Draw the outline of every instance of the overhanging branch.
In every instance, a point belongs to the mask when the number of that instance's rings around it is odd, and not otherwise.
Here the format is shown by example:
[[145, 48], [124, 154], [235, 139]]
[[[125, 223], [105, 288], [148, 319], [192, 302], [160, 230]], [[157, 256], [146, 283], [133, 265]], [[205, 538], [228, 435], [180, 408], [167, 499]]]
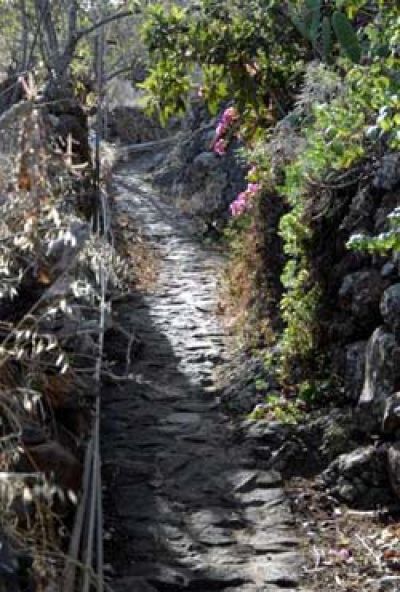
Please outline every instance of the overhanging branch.
[[80, 40], [81, 38], [90, 34], [96, 30], [114, 21], [131, 16], [135, 13], [131, 10], [127, 10], [119, 13], [114, 14], [104, 18], [90, 26], [77, 32], [76, 37], [76, 41]]

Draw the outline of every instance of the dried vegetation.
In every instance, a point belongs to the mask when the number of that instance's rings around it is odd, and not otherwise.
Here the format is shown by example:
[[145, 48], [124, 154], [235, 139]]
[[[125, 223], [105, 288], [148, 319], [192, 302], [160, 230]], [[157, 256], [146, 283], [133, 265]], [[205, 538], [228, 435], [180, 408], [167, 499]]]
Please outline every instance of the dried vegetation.
[[[0, 502], [2, 553], [2, 590], [46, 592], [60, 588], [74, 514], [81, 495], [84, 452], [91, 431], [95, 398], [102, 369], [102, 347], [104, 333], [110, 325], [110, 298], [128, 286], [126, 266], [103, 236], [93, 230], [87, 214], [93, 201], [93, 189], [90, 164], [76, 162], [74, 145], [71, 138], [59, 138], [55, 132], [54, 117], [35, 101], [33, 82], [26, 88], [31, 94], [28, 100], [17, 105], [0, 119], [0, 478]], [[90, 562], [85, 570], [77, 569], [78, 577], [95, 579]], [[79, 567], [80, 553], [78, 548], [74, 568]]]

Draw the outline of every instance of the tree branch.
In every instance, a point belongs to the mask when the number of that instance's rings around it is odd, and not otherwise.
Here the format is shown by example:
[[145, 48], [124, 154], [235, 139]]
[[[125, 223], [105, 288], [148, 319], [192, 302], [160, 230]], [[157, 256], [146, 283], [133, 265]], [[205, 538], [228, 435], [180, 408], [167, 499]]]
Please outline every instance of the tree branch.
[[131, 10], [127, 10], [119, 13], [114, 14], [104, 18], [90, 26], [77, 32], [76, 37], [76, 41], [80, 40], [81, 38], [90, 34], [99, 28], [100, 28], [113, 21], [128, 17], [133, 15], [135, 13]]
[[107, 83], [109, 82], [121, 74], [128, 72], [132, 72], [133, 68], [134, 68], [134, 64], [133, 63], [128, 66], [125, 66], [118, 69], [112, 72], [112, 73], [108, 75], [105, 81]]

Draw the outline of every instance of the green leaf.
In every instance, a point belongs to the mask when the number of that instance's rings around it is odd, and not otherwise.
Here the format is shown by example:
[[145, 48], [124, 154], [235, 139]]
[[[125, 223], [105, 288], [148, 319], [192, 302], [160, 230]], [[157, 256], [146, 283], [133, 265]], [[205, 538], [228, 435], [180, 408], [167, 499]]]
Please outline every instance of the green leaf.
[[289, 9], [289, 14], [290, 18], [297, 29], [304, 38], [312, 42], [312, 40], [309, 28], [307, 23], [303, 16], [293, 9]]
[[314, 46], [316, 42], [318, 37], [321, 21], [321, 0], [307, 0], [306, 3], [311, 16], [310, 33], [310, 38]]
[[361, 53], [362, 55], [361, 46], [351, 23], [343, 12], [335, 11], [332, 18], [332, 24], [337, 38], [345, 54], [355, 63], [359, 63], [361, 59]]
[[328, 16], [325, 16], [322, 22], [322, 30], [321, 34], [322, 42], [322, 47], [323, 57], [325, 61], [329, 61], [332, 53], [333, 40], [332, 39], [332, 29], [330, 19]]

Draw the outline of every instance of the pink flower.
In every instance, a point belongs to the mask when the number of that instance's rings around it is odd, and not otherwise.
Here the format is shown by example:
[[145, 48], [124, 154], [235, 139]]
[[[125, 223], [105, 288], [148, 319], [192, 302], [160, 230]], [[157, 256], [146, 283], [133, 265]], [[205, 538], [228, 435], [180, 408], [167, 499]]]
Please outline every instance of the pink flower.
[[228, 126], [234, 121], [238, 119], [239, 115], [238, 111], [234, 107], [230, 107], [225, 110], [223, 114], [221, 119], [222, 123], [224, 123]]
[[222, 115], [216, 129], [216, 135], [213, 144], [212, 148], [214, 152], [220, 155], [225, 154], [227, 150], [228, 144], [227, 140], [224, 139], [230, 127], [235, 120], [239, 118], [239, 115], [237, 111], [234, 107], [229, 107], [231, 108], [226, 109]]
[[236, 199], [230, 206], [230, 210], [232, 217], [236, 217], [244, 213], [247, 208], [247, 203], [243, 200]]
[[242, 214], [246, 211], [251, 208], [252, 204], [252, 199], [261, 189], [261, 185], [258, 183], [249, 183], [247, 189], [239, 194], [230, 206], [230, 211], [232, 216], [236, 217]]
[[215, 153], [221, 156], [225, 154], [226, 154], [227, 146], [227, 144], [225, 140], [223, 139], [218, 139], [214, 144], [213, 149]]
[[216, 130], [216, 135], [217, 139], [220, 139], [226, 133], [227, 129], [226, 123], [220, 122], [217, 127]]
[[231, 215], [235, 217], [240, 215], [244, 213], [248, 207], [248, 198], [249, 196], [247, 192], [241, 192], [230, 206], [230, 209]]
[[248, 186], [247, 191], [252, 194], [254, 195], [258, 193], [261, 189], [261, 185], [258, 183], [249, 183]]

